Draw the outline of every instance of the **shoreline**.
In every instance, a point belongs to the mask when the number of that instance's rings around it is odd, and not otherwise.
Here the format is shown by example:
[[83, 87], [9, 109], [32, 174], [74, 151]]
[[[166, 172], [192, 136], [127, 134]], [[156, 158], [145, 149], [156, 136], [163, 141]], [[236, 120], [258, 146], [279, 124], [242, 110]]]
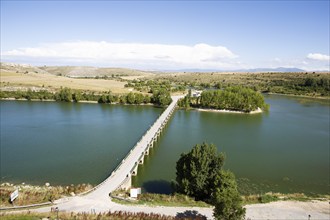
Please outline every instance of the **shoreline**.
[[261, 94], [269, 95], [273, 95], [286, 96], [290, 97], [305, 98], [313, 99], [322, 100], [330, 100], [330, 96], [326, 97], [319, 96], [315, 96], [299, 95], [291, 94], [275, 93], [270, 92], [268, 93], [263, 93]]
[[236, 111], [232, 110], [220, 109], [215, 109], [199, 108], [193, 108], [194, 110], [206, 112], [210, 112], [225, 113], [243, 114], [254, 114], [263, 113], [262, 109], [258, 107], [258, 109], [250, 112]]
[[[144, 205], [122, 204], [110, 200], [107, 202], [95, 200], [91, 201], [87, 200], [83, 197], [77, 194], [73, 195], [68, 195], [60, 198], [50, 203], [45, 204], [45, 203], [34, 204], [33, 206], [28, 205], [22, 206], [4, 207], [0, 207], [0, 213], [6, 215], [17, 214], [19, 215], [24, 212], [39, 213], [47, 213], [55, 207], [59, 207], [62, 213], [75, 213], [84, 211], [89, 212], [91, 205], [93, 208], [95, 213], [102, 213], [107, 211], [110, 209], [114, 211], [127, 211], [132, 214], [132, 209], [144, 213], [153, 213], [174, 216], [179, 212], [184, 212], [188, 210], [195, 210], [209, 219], [213, 219], [212, 217], [213, 209], [211, 208], [194, 206], [195, 207], [183, 206]], [[282, 200], [266, 203], [252, 203], [243, 205], [246, 209], [245, 219], [308, 219], [309, 214], [314, 219], [327, 219], [330, 217], [329, 202], [330, 202], [329, 197], [324, 195], [323, 198], [310, 198], [306, 201], [292, 200]], [[48, 188], [52, 186], [43, 186]]]
[[33, 99], [29, 100], [25, 99], [7, 98], [0, 98], [0, 101], [15, 101], [40, 102], [50, 102], [67, 103], [73, 103], [80, 104], [78, 103], [91, 104], [98, 104], [115, 105], [124, 105], [145, 106], [153, 106], [157, 107], [159, 106], [152, 104], [154, 103], [150, 103], [132, 104], [126, 104], [128, 103], [123, 104], [118, 102], [110, 103], [98, 103], [98, 101], [94, 101], [82, 100], [77, 102], [71, 101], [70, 102], [58, 101], [51, 99], [41, 99], [43, 100], [37, 99]]

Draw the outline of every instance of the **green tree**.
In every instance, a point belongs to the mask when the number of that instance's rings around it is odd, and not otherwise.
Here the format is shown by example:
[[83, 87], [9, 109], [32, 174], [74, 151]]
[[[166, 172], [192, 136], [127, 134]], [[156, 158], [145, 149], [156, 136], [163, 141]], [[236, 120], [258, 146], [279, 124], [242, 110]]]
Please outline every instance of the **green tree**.
[[308, 87], [316, 87], [317, 86], [317, 82], [315, 78], [310, 78], [310, 77], [306, 79], [305, 78], [305, 82], [304, 85]]
[[127, 95], [127, 103], [130, 104], [134, 104], [135, 102], [135, 94], [131, 92]]
[[245, 212], [245, 208], [242, 207], [242, 200], [239, 194], [235, 177], [230, 171], [220, 170], [219, 173], [215, 176], [214, 183], [217, 187], [214, 188], [211, 196], [212, 200], [212, 204], [215, 206], [213, 215], [216, 219], [223, 220], [240, 220], [244, 218]]
[[241, 198], [238, 192], [235, 177], [230, 171], [225, 171], [223, 168], [225, 157], [223, 153], [218, 153], [215, 145], [204, 143], [200, 145], [198, 144], [188, 153], [183, 153], [177, 162], [176, 167], [176, 182], [175, 186], [178, 193], [182, 193], [193, 197], [197, 200], [201, 200], [209, 203], [215, 206], [214, 211], [214, 216], [218, 219], [235, 219], [239, 220], [244, 218], [245, 210], [242, 206]]
[[153, 94], [151, 98], [152, 102], [161, 106], [165, 106], [170, 104], [172, 100], [170, 94], [168, 90], [164, 89], [153, 89]]
[[121, 95], [119, 98], [119, 102], [122, 104], [126, 104], [127, 102], [127, 95]]
[[201, 107], [220, 109], [224, 109], [231, 110], [248, 112], [256, 110], [259, 108], [266, 110], [268, 109], [268, 107], [264, 100], [264, 97], [259, 93], [251, 89], [238, 86], [234, 86], [232, 87], [228, 87], [223, 90], [209, 90], [205, 91], [201, 94], [200, 103]]
[[29, 88], [26, 93], [25, 98], [30, 101], [33, 97], [33, 91]]
[[78, 90], [76, 91], [72, 94], [72, 97], [73, 101], [77, 103], [78, 102], [82, 99], [82, 95], [80, 91]]
[[144, 103], [146, 104], [151, 102], [151, 99], [149, 95], [145, 95], [144, 98]]
[[222, 153], [218, 154], [215, 145], [211, 144], [204, 143], [201, 145], [197, 144], [189, 153], [186, 154], [182, 153], [176, 165], [176, 172], [177, 192], [185, 194], [193, 197], [197, 200], [201, 200], [206, 201], [211, 197], [212, 190], [214, 187], [214, 177], [222, 167], [224, 163], [224, 156]]
[[135, 104], [140, 104], [144, 102], [144, 98], [143, 94], [139, 93], [136, 93], [135, 96]]
[[98, 103], [103, 104], [103, 103], [107, 103], [107, 99], [108, 101], [107, 96], [106, 94], [103, 94], [99, 97], [98, 102]]
[[57, 101], [61, 101], [70, 102], [72, 101], [72, 92], [70, 88], [64, 87], [66, 88], [61, 88], [61, 90], [57, 93], [55, 94], [55, 98]]

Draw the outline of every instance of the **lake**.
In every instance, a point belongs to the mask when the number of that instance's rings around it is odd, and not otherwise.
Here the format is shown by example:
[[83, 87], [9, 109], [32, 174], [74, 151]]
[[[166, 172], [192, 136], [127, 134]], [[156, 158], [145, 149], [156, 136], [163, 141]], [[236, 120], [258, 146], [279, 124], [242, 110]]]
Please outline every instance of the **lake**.
[[[271, 107], [269, 112], [255, 115], [176, 110], [155, 146], [146, 158], [144, 165], [139, 166], [138, 176], [133, 179], [134, 186], [143, 186], [144, 191], [167, 193], [171, 192], [170, 181], [175, 179], [175, 164], [181, 153], [189, 151], [195, 144], [205, 142], [216, 144], [219, 151], [225, 152], [226, 156], [225, 168], [234, 172], [237, 178], [242, 193], [278, 192], [303, 192], [309, 194], [329, 194], [329, 101], [272, 95], [265, 98]], [[54, 185], [59, 184], [98, 183], [105, 179], [161, 113], [163, 109], [146, 106], [129, 106], [74, 103], [8, 101], [1, 101], [1, 182], [5, 182], [42, 184], [49, 182]]]
[[44, 184], [48, 182], [55, 185], [60, 184], [71, 184], [86, 183], [97, 184], [104, 180], [115, 168], [161, 113], [163, 109], [146, 106], [129, 106], [77, 103], [39, 102], [15, 101], [1, 101], [1, 182]]
[[182, 152], [188, 152], [195, 144], [205, 142], [216, 144], [219, 151], [225, 152], [226, 156], [225, 166], [235, 174], [238, 179], [240, 191], [246, 194], [252, 193], [277, 192], [291, 193], [296, 192], [301, 192], [309, 194], [329, 194], [329, 147], [329, 102], [303, 98], [297, 98], [273, 95], [266, 97], [266, 102], [270, 104], [270, 109], [269, 113], [251, 115], [209, 112], [202, 112], [194, 110], [188, 111], [180, 110], [175, 113], [156, 145], [151, 151], [144, 165], [139, 167], [139, 175], [133, 181], [135, 186], [142, 186], [147, 192], [170, 193], [170, 181], [175, 179], [175, 168], [176, 162]]

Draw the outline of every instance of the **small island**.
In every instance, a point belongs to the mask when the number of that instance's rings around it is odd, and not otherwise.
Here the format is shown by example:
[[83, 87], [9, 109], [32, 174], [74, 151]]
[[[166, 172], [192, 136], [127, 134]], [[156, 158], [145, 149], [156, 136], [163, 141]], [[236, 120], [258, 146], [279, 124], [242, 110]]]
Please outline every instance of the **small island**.
[[234, 112], [249, 113], [262, 112], [262, 110], [269, 110], [269, 105], [265, 103], [264, 98], [262, 94], [253, 90], [252, 89], [240, 86], [230, 86], [223, 89], [211, 90], [206, 90], [201, 93], [194, 93], [193, 95], [191, 89], [186, 97], [179, 102], [179, 106], [185, 108], [198, 108], [204, 110], [219, 110], [227, 112]]

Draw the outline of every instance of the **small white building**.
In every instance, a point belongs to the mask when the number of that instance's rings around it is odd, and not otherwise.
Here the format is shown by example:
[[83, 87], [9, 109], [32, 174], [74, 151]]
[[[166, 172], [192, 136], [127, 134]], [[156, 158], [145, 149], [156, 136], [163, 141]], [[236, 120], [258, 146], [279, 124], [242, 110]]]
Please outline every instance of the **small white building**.
[[140, 193], [141, 195], [141, 188], [131, 188], [130, 191], [130, 197], [133, 198], [137, 198]]
[[193, 90], [191, 91], [192, 97], [200, 97], [202, 93], [202, 91], [200, 90]]

